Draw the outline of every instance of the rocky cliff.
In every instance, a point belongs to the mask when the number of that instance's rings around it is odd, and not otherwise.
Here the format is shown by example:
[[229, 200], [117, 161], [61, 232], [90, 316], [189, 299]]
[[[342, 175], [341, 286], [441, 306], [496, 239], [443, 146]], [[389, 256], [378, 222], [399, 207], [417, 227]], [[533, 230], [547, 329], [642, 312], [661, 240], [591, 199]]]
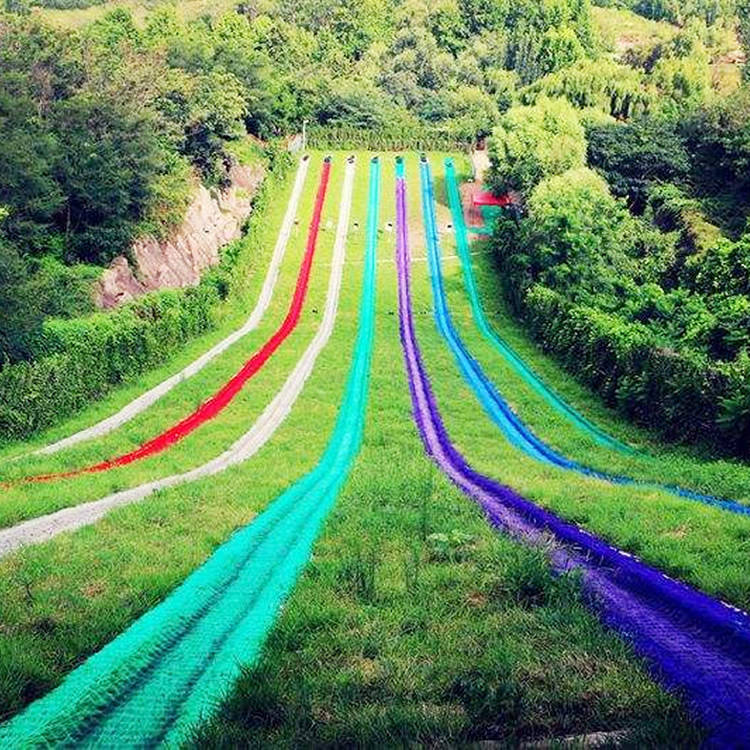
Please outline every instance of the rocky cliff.
[[264, 168], [235, 166], [230, 175], [231, 185], [225, 192], [211, 191], [201, 185], [187, 211], [183, 224], [166, 241], [147, 236], [135, 242], [131, 250], [135, 267], [123, 256], [116, 258], [104, 272], [95, 289], [95, 301], [100, 308], [112, 308], [151, 290], [197, 285], [203, 270], [218, 263], [220, 248], [238, 238], [244, 221], [250, 213], [252, 197], [264, 176]]

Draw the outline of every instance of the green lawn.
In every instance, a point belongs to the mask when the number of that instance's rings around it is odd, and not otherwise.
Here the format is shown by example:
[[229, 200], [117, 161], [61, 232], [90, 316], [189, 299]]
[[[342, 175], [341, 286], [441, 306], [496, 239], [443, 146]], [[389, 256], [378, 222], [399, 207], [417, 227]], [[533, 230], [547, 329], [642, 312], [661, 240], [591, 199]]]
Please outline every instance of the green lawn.
[[[341, 183], [335, 178], [331, 183], [324, 208], [322, 229], [305, 308], [296, 330], [227, 408], [214, 419], [165, 452], [144, 460], [97, 475], [86, 475], [50, 484], [23, 484], [4, 492], [0, 504], [0, 526], [12, 525], [20, 520], [78, 503], [199, 465], [218, 454], [246, 431], [281, 385], [299, 355], [318, 327], [326, 295], [334, 231], [326, 225], [336, 217]], [[300, 210], [300, 226], [290, 243], [274, 297], [260, 326], [197, 374], [167, 394], [153, 406], [117, 430], [100, 439], [79, 444], [51, 456], [38, 456], [2, 465], [3, 479], [86, 466], [131, 450], [186, 416], [241, 368], [242, 364], [267, 340], [280, 324], [288, 308], [302, 257], [322, 160], [317, 157], [310, 169], [306, 191]], [[138, 394], [140, 389], [159, 381], [195, 357], [211, 343], [242, 323], [253, 304], [243, 304], [250, 298], [240, 295], [232, 300], [238, 307], [217, 331], [190, 345], [189, 354], [162, 371], [149, 374], [70, 422], [57, 428], [44, 437], [61, 436], [113, 412], [118, 405]], [[247, 254], [257, 254], [252, 271], [253, 300], [260, 287], [286, 204], [286, 190], [269, 213], [268, 229], [261, 248], [247, 248]]]
[[[495, 738], [511, 741], [617, 729], [630, 730], [634, 744], [696, 743], [695, 731], [676, 702], [653, 683], [623, 641], [604, 631], [579, 601], [575, 580], [553, 578], [540, 551], [530, 551], [493, 530], [473, 503], [460, 494], [425, 457], [412, 420], [399, 343], [393, 231], [380, 234], [375, 355], [364, 447], [309, 565], [270, 639], [261, 663], [244, 678], [222, 714], [198, 739], [209, 744], [396, 744], [406, 740], [449, 743]], [[0, 705], [8, 716], [58, 682], [72, 668], [162, 598], [236, 528], [245, 523], [318, 459], [327, 441], [341, 397], [357, 324], [367, 195], [366, 154], [360, 154], [353, 215], [361, 230], [351, 234], [339, 313], [334, 334], [288, 420], [256, 457], [215, 477], [162, 492], [113, 513], [102, 522], [0, 561]], [[748, 600], [748, 521], [685, 500], [615, 488], [536, 463], [508, 445], [469, 392], [434, 324], [422, 231], [416, 156], [408, 157], [414, 304], [419, 339], [449, 433], [476, 467], [669, 570], [741, 604]], [[280, 386], [316, 328], [325, 293], [333, 236], [332, 228], [323, 231], [308, 304], [300, 328], [222, 416], [161, 456], [109, 474], [8, 493], [0, 505], [3, 520], [93, 498], [114, 486], [126, 486], [204, 462], [246, 430]], [[317, 153], [307, 182], [299, 235], [290, 246], [274, 300], [262, 327], [128, 426], [102, 440], [65, 453], [66, 461], [99, 458], [132, 446], [190, 410], [238, 367], [281, 321], [296, 275], [320, 167]], [[615, 460], [572, 430], [512, 374], [472, 326], [457, 260], [445, 259], [449, 301], [462, 335], [505, 395], [545, 440], [587, 462]], [[534, 348], [504, 311], [488, 256], [476, 255], [476, 272], [491, 320], [540, 373], [581, 411], [619, 436], [647, 442], [647, 436], [620, 421]], [[220, 330], [191, 345], [181, 361], [120, 390], [73, 421], [79, 427], [97, 420], [179, 367], [241, 322], [253, 305], [286, 203], [286, 194], [269, 213], [267, 245], [256, 253], [246, 292]], [[739, 490], [747, 478], [743, 467], [703, 462], [688, 453], [663, 449], [663, 463], [627, 460], [625, 468], [657, 478], [686, 466], [691, 479]], [[384, 161], [381, 224], [395, 219], [393, 167], [390, 154]], [[334, 223], [344, 169], [334, 167], [323, 226]], [[438, 188], [440, 226], [449, 220], [443, 194]], [[62, 456], [42, 461], [46, 469], [63, 467]], [[443, 254], [453, 254], [452, 239], [444, 235]], [[442, 155], [431, 156], [435, 171], [442, 173]], [[72, 423], [46, 437], [72, 432]], [[26, 460], [16, 471], [42, 464]]]
[[[99, 648], [172, 589], [236, 528], [247, 522], [290, 483], [311, 468], [324, 447], [335, 416], [349, 366], [348, 355], [355, 335], [364, 239], [363, 231], [350, 240], [340, 310], [335, 330], [295, 408], [271, 441], [250, 461], [214, 477], [154, 494], [141, 503], [113, 512], [103, 522], [0, 560], [0, 714], [10, 713], [50, 687], [85, 656]], [[261, 374], [214, 423], [204, 426], [178, 446], [152, 460], [128, 467], [120, 477], [93, 476], [48, 486], [39, 503], [49, 506], [97, 497], [104, 490], [201, 463], [227, 447], [239, 433], [246, 431], [280, 386], [318, 326], [329, 272], [333, 230], [322, 232], [319, 261], [314, 269], [311, 295], [298, 332], [285, 343]], [[304, 242], [306, 219], [295, 247], [290, 247], [272, 307], [263, 327], [220, 359], [205, 381], [212, 389], [233, 372], [279, 322], [291, 292]], [[147, 426], [165, 425], [179, 410], [181, 416], [204, 398], [189, 380], [174, 390], [168, 403], [153, 407], [143, 418]], [[343, 176], [343, 168], [333, 170], [323, 227], [336, 214]], [[305, 195], [306, 214], [309, 218], [321, 162], [316, 155]], [[278, 215], [269, 218], [269, 240], [274, 241], [289, 191], [279, 200]], [[367, 185], [359, 185], [354, 216], [363, 226]], [[119, 394], [95, 406], [96, 419], [113, 410]], [[119, 431], [104, 441], [128, 441]], [[17, 495], [1, 502], [23, 507]], [[237, 323], [249, 313], [250, 304], [238, 312]], [[95, 420], [91, 412], [81, 417], [82, 424]]]

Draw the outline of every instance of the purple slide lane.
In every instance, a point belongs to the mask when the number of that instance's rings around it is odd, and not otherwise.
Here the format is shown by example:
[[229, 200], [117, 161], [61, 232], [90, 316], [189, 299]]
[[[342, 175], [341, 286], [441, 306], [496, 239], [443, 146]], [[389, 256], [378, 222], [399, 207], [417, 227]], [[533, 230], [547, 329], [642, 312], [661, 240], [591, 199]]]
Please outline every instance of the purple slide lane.
[[538, 506], [505, 486], [473, 470], [449, 439], [424, 368], [415, 333], [411, 305], [405, 183], [399, 169], [396, 186], [397, 220], [396, 260], [398, 275], [400, 332], [415, 421], [427, 453], [454, 484], [483, 508], [492, 524], [527, 542], [547, 545], [554, 568], [560, 572], [573, 569], [581, 571], [586, 599], [604, 622], [625, 636], [648, 661], [657, 677], [669, 687], [680, 690], [708, 730], [708, 747], [746, 747], [750, 737], [750, 615], [677, 581]]

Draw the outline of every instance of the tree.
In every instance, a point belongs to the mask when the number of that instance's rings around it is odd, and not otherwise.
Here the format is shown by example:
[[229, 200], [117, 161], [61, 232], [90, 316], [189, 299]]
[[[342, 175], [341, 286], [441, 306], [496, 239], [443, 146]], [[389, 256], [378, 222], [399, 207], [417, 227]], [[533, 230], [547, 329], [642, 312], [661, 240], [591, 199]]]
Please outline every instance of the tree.
[[63, 103], [56, 111], [54, 126], [61, 150], [57, 173], [61, 189], [66, 198], [65, 210], [59, 216], [59, 224], [67, 239], [67, 259], [106, 264], [110, 259], [126, 250], [151, 198], [151, 185], [162, 171], [163, 155], [159, 141], [156, 119], [150, 111], [139, 111], [127, 102], [80, 94]]
[[700, 262], [692, 264], [695, 270], [693, 287], [707, 295], [728, 293], [750, 297], [750, 233], [735, 242], [726, 239], [722, 239], [712, 247], [701, 257]]
[[24, 264], [15, 247], [0, 235], [0, 357], [12, 360], [26, 359], [30, 355], [33, 336], [38, 330], [42, 321], [42, 313], [37, 295], [33, 294], [33, 288]]
[[450, 89], [431, 100], [434, 107], [431, 118], [438, 122], [442, 122], [462, 140], [472, 141], [489, 135], [499, 116], [498, 109], [491, 95], [476, 86], [459, 86], [454, 89]]
[[673, 125], [661, 119], [646, 118], [627, 123], [616, 123], [593, 126], [588, 129], [588, 162], [604, 175], [616, 196], [627, 198], [632, 208], [639, 213], [644, 210], [648, 199], [648, 190], [653, 183], [683, 183], [689, 178], [691, 162], [684, 140]]
[[749, 61], [745, 64], [744, 73], [745, 81], [750, 80], [750, 0], [736, 0], [737, 4], [738, 32], [740, 41], [744, 48]]
[[563, 293], [571, 299], [582, 300], [591, 295], [611, 292], [618, 276], [632, 276], [632, 259], [628, 257], [627, 249], [632, 243], [632, 238], [628, 236], [634, 226], [622, 203], [613, 198], [605, 181], [594, 172], [586, 168], [579, 168], [552, 176], [539, 183], [530, 195], [528, 202], [528, 218], [523, 221], [528, 233], [524, 236], [530, 274], [534, 279]]
[[31, 12], [31, 5], [30, 0], [5, 0], [5, 8], [6, 12], [21, 15], [29, 15]]
[[568, 25], [547, 30], [542, 37], [538, 57], [539, 72], [543, 75], [568, 67], [585, 56], [585, 51], [583, 46], [574, 31]]
[[4, 231], [9, 239], [19, 243], [26, 253], [39, 253], [50, 248], [50, 236], [52, 218], [63, 204], [63, 197], [54, 176], [58, 153], [57, 143], [53, 136], [45, 130], [30, 98], [13, 96], [2, 90], [0, 82], [0, 195], [0, 203], [6, 207], [7, 215], [3, 223]]
[[502, 27], [506, 22], [509, 11], [509, 3], [505, 0], [458, 0], [458, 5], [466, 26], [473, 35], [485, 30], [492, 30]]
[[323, 105], [317, 115], [321, 122], [332, 125], [348, 125], [364, 129], [372, 129], [398, 125], [398, 121], [403, 119], [403, 113], [396, 108], [390, 98], [370, 83], [343, 80], [335, 84], [331, 90], [330, 97]]
[[522, 99], [525, 104], [533, 104], [540, 96], [557, 97], [565, 97], [577, 109], [588, 109], [595, 108], [615, 118], [630, 118], [648, 112], [654, 104], [655, 90], [645, 84], [643, 75], [639, 71], [605, 60], [583, 59], [556, 72], [547, 75], [524, 89]]
[[666, 98], [662, 106], [665, 111], [678, 113], [701, 104], [705, 101], [711, 90], [711, 71], [707, 52], [703, 44], [697, 41], [686, 56], [672, 56], [662, 57], [654, 66], [650, 78]]
[[515, 107], [501, 116], [499, 124], [493, 131], [490, 146], [491, 167], [488, 177], [493, 189], [499, 192], [515, 189], [530, 192], [542, 179], [585, 165], [586, 145], [585, 134], [576, 112], [566, 100], [541, 97], [535, 105]]

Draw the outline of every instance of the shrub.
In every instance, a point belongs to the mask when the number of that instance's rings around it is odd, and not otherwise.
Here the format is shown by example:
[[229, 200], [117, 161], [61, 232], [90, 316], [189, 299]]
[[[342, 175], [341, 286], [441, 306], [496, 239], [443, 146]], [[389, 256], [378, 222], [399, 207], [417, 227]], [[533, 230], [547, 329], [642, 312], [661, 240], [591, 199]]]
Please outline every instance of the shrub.
[[349, 126], [314, 126], [309, 129], [308, 138], [308, 147], [318, 149], [356, 149], [378, 151], [389, 151], [412, 150], [422, 151], [429, 150], [446, 151], [466, 149], [471, 142], [458, 133], [442, 128], [433, 128], [426, 126], [418, 126], [383, 128], [372, 130]]
[[626, 236], [632, 223], [624, 206], [611, 196], [607, 183], [598, 175], [585, 167], [565, 172], [543, 181], [533, 191], [528, 202], [528, 219], [523, 223], [527, 230], [523, 239], [531, 277], [562, 291], [577, 296], [606, 291], [611, 288], [613, 282], [631, 262], [625, 252], [630, 241]]
[[731, 363], [717, 363], [698, 353], [687, 350], [678, 352], [661, 346], [651, 331], [644, 325], [625, 321], [615, 315], [566, 301], [560, 294], [546, 287], [538, 285], [530, 288], [523, 297], [523, 315], [531, 333], [541, 344], [543, 349], [556, 356], [577, 379], [597, 392], [611, 405], [619, 407], [625, 414], [672, 440], [706, 443], [717, 449], [746, 457], [750, 456], [750, 358], [744, 356]]
[[0, 369], [0, 434], [5, 440], [22, 439], [67, 417], [104, 395], [115, 386], [165, 362], [188, 341], [213, 327], [219, 315], [219, 304], [231, 288], [232, 295], [242, 297], [248, 275], [242, 261], [258, 244], [258, 234], [264, 221], [263, 209], [278, 186], [277, 180], [287, 169], [292, 160], [276, 153], [273, 174], [263, 182], [253, 202], [253, 210], [244, 239], [224, 251], [220, 266], [208, 272], [197, 287], [160, 291], [146, 295], [114, 311], [69, 320], [53, 319], [44, 322], [41, 333], [32, 342], [34, 361], [7, 364]]
[[162, 363], [177, 352], [186, 341], [213, 326], [218, 295], [215, 286], [209, 282], [190, 289], [164, 291], [146, 296], [114, 312], [95, 314], [85, 318], [47, 321], [37, 345], [39, 357], [33, 361], [16, 363], [0, 370], [0, 433], [7, 438], [22, 438], [79, 410], [92, 400], [100, 398], [115, 385]]
[[502, 116], [498, 127], [494, 129], [490, 145], [491, 168], [488, 174], [488, 180], [496, 191], [505, 192], [511, 188], [529, 192], [543, 179], [585, 165], [586, 144], [584, 130], [574, 109], [567, 100], [541, 97], [535, 105], [514, 107]]
[[656, 183], [684, 183], [690, 174], [691, 162], [683, 139], [677, 132], [675, 127], [664, 121], [648, 118], [624, 124], [616, 123], [590, 127], [587, 131], [589, 164], [601, 172], [606, 178], [616, 196], [627, 198], [634, 210], [642, 213], [647, 202], [649, 187]]

